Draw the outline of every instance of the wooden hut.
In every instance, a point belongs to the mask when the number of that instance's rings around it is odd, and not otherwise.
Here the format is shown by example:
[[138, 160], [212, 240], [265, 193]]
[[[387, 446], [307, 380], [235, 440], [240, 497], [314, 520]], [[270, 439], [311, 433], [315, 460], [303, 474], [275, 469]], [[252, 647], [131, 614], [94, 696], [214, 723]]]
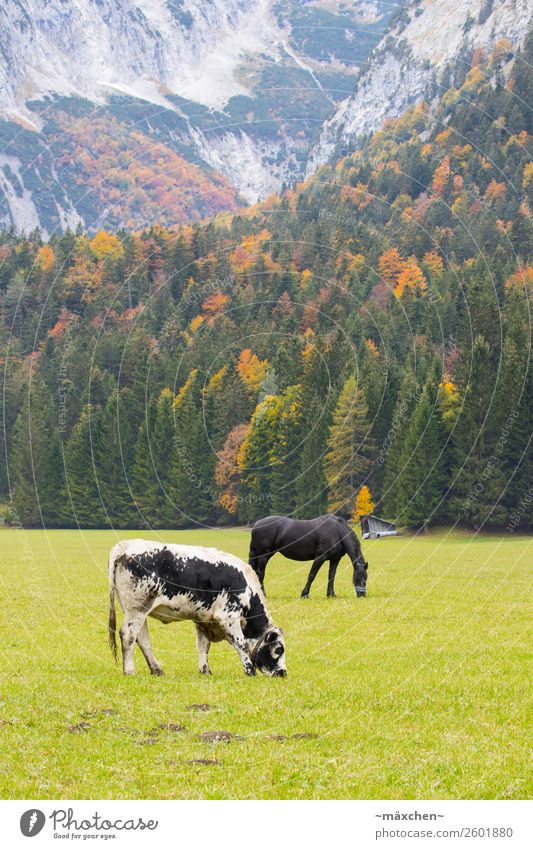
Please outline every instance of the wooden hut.
[[371, 514], [366, 516], [362, 517], [360, 521], [363, 539], [378, 539], [384, 536], [398, 535], [395, 524]]

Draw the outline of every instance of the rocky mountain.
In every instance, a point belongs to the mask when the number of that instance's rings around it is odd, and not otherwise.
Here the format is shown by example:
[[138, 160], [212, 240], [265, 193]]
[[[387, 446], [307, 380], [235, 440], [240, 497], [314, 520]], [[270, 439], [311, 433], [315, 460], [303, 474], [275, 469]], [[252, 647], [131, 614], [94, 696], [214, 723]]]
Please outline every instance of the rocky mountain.
[[356, 0], [350, 3], [327, 0], [118, 0], [4, 0], [0, 7], [0, 116], [0, 221], [26, 231], [40, 224], [47, 233], [80, 223], [87, 227], [134, 227], [154, 220], [165, 224], [202, 217], [255, 200], [304, 175], [308, 151], [318, 127], [352, 90], [356, 73], [382, 35], [396, 3], [383, 0]]
[[439, 91], [468, 72], [472, 52], [503, 39], [510, 56], [526, 32], [530, 0], [417, 0], [406, 4], [387, 0], [114, 0], [2, 0], [0, 16], [0, 226], [27, 231], [39, 226], [47, 234], [80, 224], [89, 230], [126, 228], [191, 221], [255, 201], [314, 172], [318, 166], [418, 99], [436, 101]]
[[440, 95], [452, 84], [459, 88], [471, 69], [474, 50], [490, 52], [498, 41], [511, 60], [516, 49], [523, 41], [529, 27], [533, 10], [531, 0], [417, 0], [403, 7], [359, 74], [352, 95], [343, 101], [333, 116], [324, 123], [319, 139], [308, 159], [307, 173], [312, 175], [318, 166], [332, 158], [335, 154], [353, 146], [358, 139], [378, 129], [386, 118], [397, 118], [411, 105], [422, 100], [437, 105]]

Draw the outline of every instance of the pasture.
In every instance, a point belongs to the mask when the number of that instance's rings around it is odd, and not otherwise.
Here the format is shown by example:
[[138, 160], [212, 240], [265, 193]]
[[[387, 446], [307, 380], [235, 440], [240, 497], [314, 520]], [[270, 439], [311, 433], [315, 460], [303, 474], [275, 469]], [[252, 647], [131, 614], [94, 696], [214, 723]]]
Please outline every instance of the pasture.
[[[213, 645], [210, 656], [213, 678], [199, 676], [193, 624], [149, 624], [154, 650], [167, 675], [152, 678], [137, 648], [135, 678], [124, 678], [112, 660], [107, 641], [108, 586], [106, 556], [118, 538], [140, 536], [175, 542], [212, 545], [246, 558], [250, 534], [243, 530], [193, 531], [148, 533], [99, 531], [22, 531], [1, 529], [1, 655], [0, 729], [2, 798], [207, 798], [211, 799], [290, 798], [525, 798], [532, 791], [528, 705], [531, 677], [531, 571], [533, 544], [531, 537], [505, 538], [439, 530], [423, 537], [401, 537], [362, 543], [369, 565], [368, 598], [356, 601], [348, 558], [341, 560], [337, 575], [337, 599], [325, 598], [327, 566], [320, 571], [307, 602], [299, 598], [310, 565], [274, 557], [265, 576], [269, 608], [286, 633], [288, 673], [287, 679], [245, 678], [236, 652], [225, 643]], [[231, 732], [227, 740], [210, 740], [213, 731]]]

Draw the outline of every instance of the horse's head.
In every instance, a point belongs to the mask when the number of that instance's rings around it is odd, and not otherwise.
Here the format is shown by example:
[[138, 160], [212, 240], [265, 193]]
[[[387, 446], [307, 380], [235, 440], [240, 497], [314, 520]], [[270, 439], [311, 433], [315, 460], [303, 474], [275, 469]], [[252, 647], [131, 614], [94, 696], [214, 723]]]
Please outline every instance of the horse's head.
[[353, 581], [357, 597], [366, 597], [366, 587], [368, 571], [368, 563], [364, 558], [362, 553], [360, 550], [355, 562], [354, 577]]

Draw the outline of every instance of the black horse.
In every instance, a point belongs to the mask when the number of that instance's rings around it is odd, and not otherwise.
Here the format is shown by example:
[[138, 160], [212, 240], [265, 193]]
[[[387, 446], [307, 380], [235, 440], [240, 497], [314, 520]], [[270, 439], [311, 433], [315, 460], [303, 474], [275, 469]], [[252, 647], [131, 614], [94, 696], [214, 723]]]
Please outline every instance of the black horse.
[[306, 584], [301, 594], [303, 598], [308, 598], [311, 585], [324, 562], [329, 559], [329, 567], [327, 597], [334, 597], [334, 581], [338, 564], [344, 553], [350, 557], [354, 568], [353, 583], [358, 597], [365, 596], [368, 564], [364, 559], [359, 541], [355, 533], [345, 520], [334, 515], [324, 515], [310, 520], [297, 520], [281, 516], [269, 516], [255, 522], [252, 528], [249, 563], [255, 571], [264, 590], [264, 579], [266, 567], [269, 560], [275, 553], [279, 552], [289, 559], [300, 561], [313, 560]]

